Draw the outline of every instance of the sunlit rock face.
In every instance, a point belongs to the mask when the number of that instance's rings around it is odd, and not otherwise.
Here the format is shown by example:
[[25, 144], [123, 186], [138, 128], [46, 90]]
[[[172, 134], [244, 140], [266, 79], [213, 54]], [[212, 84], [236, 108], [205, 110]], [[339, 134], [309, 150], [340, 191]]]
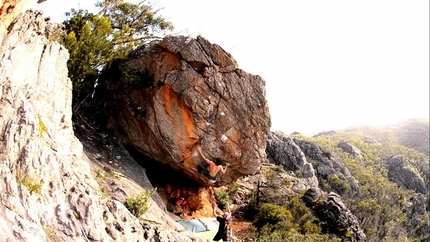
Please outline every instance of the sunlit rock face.
[[[174, 226], [163, 227], [142, 222], [130, 213], [122, 202], [101, 194], [102, 189], [92, 175], [91, 164], [83, 149], [82, 145], [75, 136], [72, 125], [72, 83], [68, 77], [67, 62], [69, 55], [67, 50], [57, 42], [50, 40], [52, 31], [57, 25], [46, 21], [40, 12], [27, 11], [25, 14], [21, 14], [9, 25], [7, 33], [0, 36], [0, 136], [0, 241], [159, 241], [199, 241], [176, 231]], [[165, 211], [152, 203], [150, 219], [162, 222], [171, 220], [170, 225], [174, 224], [174, 220], [163, 218]], [[141, 177], [147, 176], [142, 172]]]
[[219, 176], [216, 185], [228, 184], [243, 176], [257, 173], [266, 157], [265, 148], [270, 125], [270, 117], [265, 94], [265, 84], [262, 78], [239, 69], [235, 60], [218, 45], [210, 43], [202, 37], [192, 38], [180, 36], [164, 38], [160, 43], [140, 47], [123, 62], [115, 63], [100, 82], [100, 93], [106, 96], [105, 109], [109, 118], [108, 127], [117, 131], [126, 143], [148, 157], [170, 166], [190, 178], [204, 185], [211, 185], [205, 176], [198, 173], [197, 166], [206, 164], [194, 150], [196, 145], [200, 145], [205, 156], [210, 160], [221, 159], [225, 163], [230, 163], [227, 173]]
[[46, 0], [1, 0], [0, 7], [0, 34], [4, 34], [8, 26], [18, 14], [19, 14], [26, 8], [32, 4], [37, 3], [43, 2]]
[[318, 183], [313, 166], [307, 160], [304, 153], [303, 153], [298, 145], [294, 142], [292, 138], [274, 133], [270, 133], [268, 138], [267, 143], [266, 153], [268, 154], [268, 158], [271, 163], [283, 166], [285, 170], [293, 172], [300, 175], [300, 177], [305, 178], [310, 178], [317, 187]]
[[294, 142], [299, 146], [301, 150], [314, 167], [316, 175], [321, 183], [322, 179], [327, 179], [327, 177], [335, 175], [336, 176], [343, 181], [348, 183], [352, 190], [359, 192], [361, 188], [357, 180], [351, 174], [347, 167], [345, 167], [344, 163], [337, 155], [332, 152], [328, 152], [321, 147], [318, 143], [302, 140], [294, 139]]

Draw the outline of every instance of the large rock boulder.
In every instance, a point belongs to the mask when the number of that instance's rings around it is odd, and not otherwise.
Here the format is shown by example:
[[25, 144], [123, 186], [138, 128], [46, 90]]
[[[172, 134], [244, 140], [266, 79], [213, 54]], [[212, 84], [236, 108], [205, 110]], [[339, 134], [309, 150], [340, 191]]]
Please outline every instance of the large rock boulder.
[[413, 190], [419, 193], [426, 194], [427, 190], [425, 181], [424, 180], [416, 169], [408, 164], [401, 156], [397, 155], [395, 156], [391, 156], [387, 158], [388, 172], [388, 176], [389, 180], [397, 184], [401, 187], [411, 190]]
[[107, 127], [114, 130], [121, 136], [125, 143], [150, 158], [169, 166], [203, 185], [211, 185], [205, 176], [198, 173], [197, 165], [205, 163], [194, 149], [197, 145], [201, 146], [205, 156], [212, 160], [219, 159], [230, 164], [226, 174], [219, 177], [216, 185], [231, 183], [242, 176], [253, 174], [259, 171], [262, 163], [266, 158], [265, 147], [270, 125], [270, 117], [265, 94], [265, 82], [258, 76], [250, 74], [238, 68], [236, 61], [218, 45], [210, 43], [202, 37], [193, 38], [181, 36], [165, 37], [160, 43], [155, 43], [141, 47], [129, 55], [128, 59], [113, 64], [100, 81], [101, 84], [97, 95], [106, 97], [105, 109], [108, 117]]
[[314, 187], [316, 188], [311, 188], [306, 191], [302, 198], [303, 202], [314, 211], [316, 215], [320, 220], [325, 233], [334, 233], [339, 235], [347, 233], [349, 234], [350, 241], [366, 241], [367, 237], [362, 230], [356, 216], [352, 214], [350, 210], [347, 208], [342, 199], [338, 194], [332, 192], [327, 195], [321, 189]]
[[302, 198], [303, 201], [307, 207], [311, 207], [318, 203], [319, 199], [324, 195], [324, 192], [320, 189], [317, 187], [311, 187], [313, 188], [309, 188], [305, 193]]
[[338, 147], [339, 148], [341, 148], [344, 152], [348, 153], [351, 157], [355, 158], [362, 157], [362, 153], [358, 148], [347, 142], [343, 140], [339, 142]]

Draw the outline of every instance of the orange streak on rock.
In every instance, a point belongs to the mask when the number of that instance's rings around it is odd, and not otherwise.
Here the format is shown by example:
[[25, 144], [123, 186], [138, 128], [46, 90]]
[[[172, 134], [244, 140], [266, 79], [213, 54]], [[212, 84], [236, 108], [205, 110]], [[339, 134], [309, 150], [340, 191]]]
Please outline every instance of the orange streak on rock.
[[173, 117], [171, 107], [171, 96], [172, 94], [170, 88], [167, 86], [165, 85], [160, 88], [163, 90], [161, 90], [164, 95], [165, 105], [165, 109], [167, 114], [173, 119]]
[[177, 94], [170, 88], [165, 84], [162, 89], [164, 99], [166, 114], [171, 118], [175, 140], [178, 145], [183, 145], [179, 148], [181, 148], [182, 160], [191, 156], [191, 149], [198, 140], [198, 139], [195, 135], [195, 125], [190, 111], [182, 100], [178, 98]]

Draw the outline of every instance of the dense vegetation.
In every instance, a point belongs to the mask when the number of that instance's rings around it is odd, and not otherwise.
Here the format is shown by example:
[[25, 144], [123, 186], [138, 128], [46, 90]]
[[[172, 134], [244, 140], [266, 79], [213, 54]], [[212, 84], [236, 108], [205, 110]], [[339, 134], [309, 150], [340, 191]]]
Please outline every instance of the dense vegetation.
[[[424, 155], [416, 151], [401, 145], [393, 133], [383, 129], [371, 128], [364, 128], [338, 133], [332, 136], [321, 136], [310, 139], [320, 144], [327, 150], [333, 151], [344, 161], [346, 166], [354, 177], [361, 183], [361, 193], [357, 194], [350, 191], [347, 184], [343, 185], [343, 189], [338, 189], [340, 180], [335, 182], [328, 180], [325, 188], [334, 190], [343, 197], [345, 203], [358, 218], [370, 241], [394, 241], [398, 239], [413, 238], [419, 233], [419, 229], [426, 225], [428, 220], [423, 220], [419, 228], [410, 227], [405, 211], [406, 205], [414, 195], [413, 191], [403, 189], [388, 180], [387, 175], [387, 169], [384, 160], [391, 155], [400, 155], [408, 160], [421, 171], [423, 177], [426, 177], [422, 168], [428, 161]], [[363, 157], [356, 159], [352, 158], [346, 153], [341, 150], [337, 146], [342, 139], [354, 145], [362, 151]], [[370, 136], [380, 143], [368, 143], [364, 142], [365, 138]]]

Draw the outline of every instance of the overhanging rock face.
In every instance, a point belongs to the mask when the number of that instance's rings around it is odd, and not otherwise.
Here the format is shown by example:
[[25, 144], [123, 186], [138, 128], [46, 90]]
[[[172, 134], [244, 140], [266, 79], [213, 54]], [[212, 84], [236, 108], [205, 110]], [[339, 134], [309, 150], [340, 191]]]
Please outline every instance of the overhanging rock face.
[[265, 84], [263, 79], [239, 69], [235, 60], [219, 46], [210, 43], [202, 37], [192, 38], [180, 36], [165, 37], [159, 44], [153, 44], [141, 47], [131, 54], [127, 60], [114, 64], [101, 81], [101, 92], [107, 96], [105, 107], [109, 119], [108, 126], [118, 132], [127, 144], [149, 157], [171, 167], [203, 185], [209, 185], [206, 177], [197, 171], [197, 165], [206, 163], [193, 150], [198, 144], [202, 146], [203, 154], [209, 159], [214, 160], [218, 158], [230, 164], [226, 174], [219, 176], [217, 185], [231, 183], [240, 177], [258, 172], [262, 163], [266, 159], [265, 148], [270, 125], [270, 116], [265, 94]]

